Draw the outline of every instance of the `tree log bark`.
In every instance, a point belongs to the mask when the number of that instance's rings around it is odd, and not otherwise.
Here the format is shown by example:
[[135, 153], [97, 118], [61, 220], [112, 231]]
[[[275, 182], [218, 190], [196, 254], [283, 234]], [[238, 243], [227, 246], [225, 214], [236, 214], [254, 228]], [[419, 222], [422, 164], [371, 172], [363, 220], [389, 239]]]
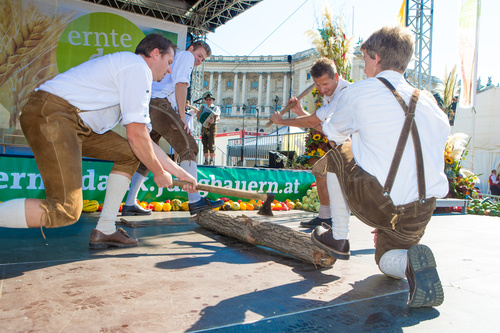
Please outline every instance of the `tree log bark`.
[[205, 228], [230, 237], [255, 245], [267, 247], [309, 263], [322, 267], [332, 267], [336, 260], [325, 251], [314, 244], [311, 239], [309, 234], [299, 232], [287, 227], [281, 225], [268, 222], [260, 222], [252, 219], [244, 215], [235, 217], [213, 210], [206, 210], [197, 215], [196, 221], [199, 225]]

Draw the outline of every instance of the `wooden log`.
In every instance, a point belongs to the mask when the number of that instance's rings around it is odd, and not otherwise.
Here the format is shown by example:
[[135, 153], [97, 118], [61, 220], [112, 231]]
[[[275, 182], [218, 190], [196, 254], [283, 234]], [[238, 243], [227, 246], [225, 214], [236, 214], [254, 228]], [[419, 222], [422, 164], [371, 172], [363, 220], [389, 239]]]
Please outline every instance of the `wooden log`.
[[314, 244], [311, 239], [309, 234], [299, 232], [288, 227], [268, 222], [260, 222], [252, 219], [245, 215], [234, 217], [218, 211], [210, 210], [206, 210], [197, 215], [196, 221], [199, 225], [205, 228], [230, 237], [255, 245], [267, 247], [309, 263], [322, 267], [332, 267], [336, 260], [325, 251]]

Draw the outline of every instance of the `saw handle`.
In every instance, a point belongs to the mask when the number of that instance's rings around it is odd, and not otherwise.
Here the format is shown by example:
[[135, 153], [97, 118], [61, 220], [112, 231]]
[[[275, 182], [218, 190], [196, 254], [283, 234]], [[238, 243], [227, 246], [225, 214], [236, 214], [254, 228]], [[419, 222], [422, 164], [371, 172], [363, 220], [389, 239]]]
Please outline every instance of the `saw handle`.
[[[197, 184], [196, 187], [197, 190], [207, 191], [207, 192], [219, 194], [225, 196], [231, 196], [241, 198], [259, 200], [266, 201], [269, 195], [265, 193], [260, 193], [223, 187], [207, 185], [203, 184]], [[187, 182], [178, 180], [173, 178], [173, 185], [181, 187], [185, 185], [191, 185], [192, 183]]]

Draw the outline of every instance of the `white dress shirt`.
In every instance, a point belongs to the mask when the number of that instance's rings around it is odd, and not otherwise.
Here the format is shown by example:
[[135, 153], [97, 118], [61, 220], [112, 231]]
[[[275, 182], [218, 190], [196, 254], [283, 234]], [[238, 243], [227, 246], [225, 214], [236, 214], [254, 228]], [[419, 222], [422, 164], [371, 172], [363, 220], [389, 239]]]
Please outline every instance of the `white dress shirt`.
[[[404, 121], [404, 112], [394, 96], [388, 88], [376, 78], [369, 78], [357, 82], [346, 88], [340, 96], [334, 115], [324, 124], [323, 130], [329, 139], [341, 145], [350, 135], [352, 140], [352, 150], [355, 161], [365, 171], [375, 176], [381, 185], [385, 183]], [[420, 137], [423, 153], [427, 197], [444, 197], [448, 192], [448, 181], [444, 173], [444, 151], [447, 138], [450, 129], [447, 117], [437, 104], [426, 95], [421, 93], [417, 105], [415, 119]], [[418, 187], [416, 173], [416, 164], [413, 143], [410, 133], [390, 196], [395, 205], [410, 203], [418, 199]], [[376, 76], [386, 78], [395, 88], [407, 104], [414, 89], [404, 78], [400, 73], [393, 71], [383, 71]]]
[[153, 78], [151, 70], [143, 58], [139, 55], [129, 52], [118, 52], [99, 57], [83, 63], [64, 72], [41, 85], [39, 89], [51, 93], [64, 99], [74, 106], [85, 112], [80, 112], [79, 115], [82, 119], [94, 132], [101, 134], [113, 128], [120, 122], [124, 125], [131, 123], [145, 123], [150, 130], [149, 106], [151, 95], [151, 87]]
[[171, 104], [172, 108], [177, 109], [177, 103], [175, 93], [175, 87], [177, 83], [187, 83], [189, 88], [191, 78], [191, 74], [194, 67], [195, 59], [193, 54], [188, 51], [183, 51], [176, 53], [174, 60], [171, 66], [172, 72], [164, 77], [162, 81], [158, 82], [153, 82], [152, 88], [153, 88], [152, 98], [167, 98]]

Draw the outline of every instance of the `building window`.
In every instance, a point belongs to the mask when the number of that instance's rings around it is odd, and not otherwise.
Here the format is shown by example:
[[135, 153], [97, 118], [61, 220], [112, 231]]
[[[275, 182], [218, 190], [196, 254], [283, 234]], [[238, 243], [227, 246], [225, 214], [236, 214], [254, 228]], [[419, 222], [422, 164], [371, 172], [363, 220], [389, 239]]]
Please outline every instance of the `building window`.
[[203, 82], [203, 87], [208, 87], [208, 82], [209, 81], [205, 80]]
[[309, 73], [307, 73], [307, 80], [311, 80], [311, 74]]
[[233, 88], [233, 81], [227, 81], [227, 88]]
[[258, 87], [258, 82], [256, 81], [252, 81], [251, 86], [251, 88], [257, 89]]
[[232, 106], [229, 104], [228, 103], [225, 107], [224, 111], [226, 114], [230, 114], [231, 112]]
[[252, 105], [251, 104], [250, 109], [248, 113], [253, 114], [257, 113], [256, 112], [256, 105]]
[[279, 112], [280, 112], [282, 108], [281, 105], [277, 105], [276, 107], [276, 111]]

